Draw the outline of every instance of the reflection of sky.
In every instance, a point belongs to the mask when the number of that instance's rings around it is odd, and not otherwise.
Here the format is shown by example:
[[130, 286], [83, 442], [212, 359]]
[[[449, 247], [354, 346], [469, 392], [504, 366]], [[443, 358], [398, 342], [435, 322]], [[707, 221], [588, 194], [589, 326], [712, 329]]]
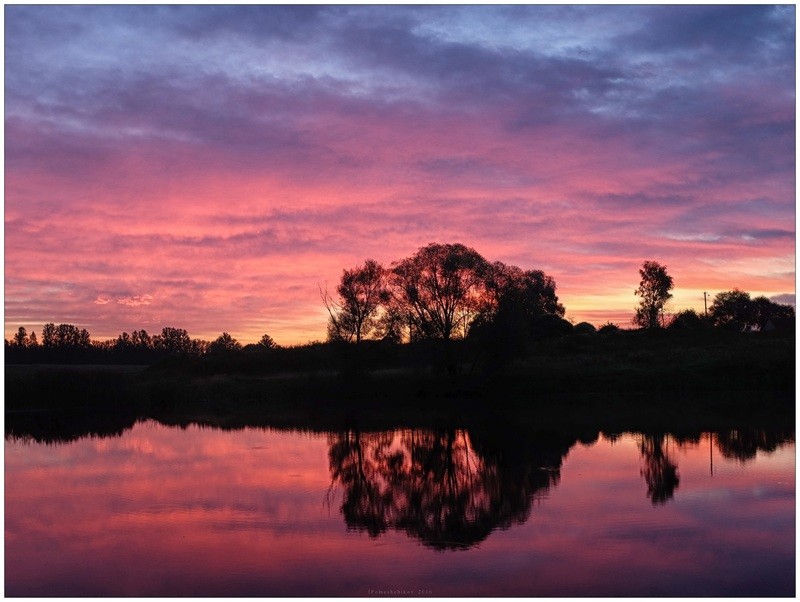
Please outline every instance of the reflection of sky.
[[534, 502], [528, 521], [493, 534], [470, 551], [436, 552], [393, 530], [374, 539], [346, 528], [339, 511], [342, 491], [331, 487], [326, 436], [249, 429], [229, 432], [193, 427], [183, 430], [142, 422], [119, 438], [86, 439], [67, 445], [28, 445], [6, 441], [6, 592], [10, 595], [82, 594], [87, 595], [368, 595], [367, 589], [427, 589], [434, 595], [790, 595], [794, 586], [794, 445], [789, 445], [744, 464], [714, 455], [714, 475], [710, 476], [708, 441], [680, 447], [669, 441], [665, 450], [677, 465], [681, 481], [672, 500], [654, 507], [647, 497], [637, 442], [627, 434], [612, 444], [601, 437], [594, 446], [574, 445], [564, 462], [559, 483]]
[[667, 265], [676, 282], [674, 308], [702, 307], [702, 293], [739, 287], [756, 294], [793, 294], [795, 169], [794, 7], [414, 6], [233, 7], [11, 6], [6, 8], [5, 131], [6, 332], [51, 321], [78, 323], [99, 339], [142, 327], [153, 333], [168, 325], [187, 328], [192, 336], [211, 338], [226, 330], [247, 343], [268, 330], [282, 345], [325, 336], [317, 286], [370, 256], [387, 264], [430, 242], [465, 242], [491, 259], [544, 270], [555, 278], [569, 316], [596, 322], [630, 320], [641, 261], [653, 258]]

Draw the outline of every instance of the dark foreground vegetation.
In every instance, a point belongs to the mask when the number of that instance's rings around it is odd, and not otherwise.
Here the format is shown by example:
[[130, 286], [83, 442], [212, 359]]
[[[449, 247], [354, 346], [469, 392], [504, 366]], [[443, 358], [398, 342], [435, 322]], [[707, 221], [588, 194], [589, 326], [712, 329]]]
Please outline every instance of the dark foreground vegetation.
[[402, 345], [379, 341], [362, 344], [329, 343], [257, 352], [166, 357], [151, 366], [6, 365], [6, 424], [41, 419], [41, 414], [68, 409], [84, 411], [89, 421], [106, 414], [127, 422], [143, 417], [244, 426], [255, 423], [336, 428], [355, 418], [376, 427], [401, 424], [410, 417], [473, 416], [477, 420], [491, 420], [493, 416], [527, 415], [531, 420], [574, 425], [642, 426], [675, 423], [697, 426], [766, 421], [794, 425], [795, 339], [794, 332], [735, 332], [718, 328], [691, 332], [659, 329], [566, 335], [533, 345], [510, 360], [485, 341], [423, 341]]

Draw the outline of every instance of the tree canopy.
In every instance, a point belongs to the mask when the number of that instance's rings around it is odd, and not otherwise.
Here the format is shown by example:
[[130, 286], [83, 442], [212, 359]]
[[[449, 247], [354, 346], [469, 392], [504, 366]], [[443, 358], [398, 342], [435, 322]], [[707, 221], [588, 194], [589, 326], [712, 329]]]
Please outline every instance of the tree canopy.
[[394, 264], [391, 271], [391, 282], [393, 286], [393, 294], [402, 308], [411, 330], [411, 338], [440, 338], [447, 339], [466, 336], [472, 321], [482, 310], [487, 300], [486, 280], [491, 268], [488, 262], [475, 250], [460, 244], [439, 244], [433, 243], [419, 249], [415, 254]]

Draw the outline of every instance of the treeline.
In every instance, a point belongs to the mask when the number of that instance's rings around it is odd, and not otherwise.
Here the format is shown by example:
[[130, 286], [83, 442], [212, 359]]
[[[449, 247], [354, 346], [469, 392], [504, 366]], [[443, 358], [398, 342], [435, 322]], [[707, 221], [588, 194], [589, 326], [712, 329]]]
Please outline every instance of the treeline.
[[742, 332], [756, 330], [785, 330], [794, 328], [795, 311], [793, 306], [776, 303], [763, 296], [751, 298], [749, 293], [736, 289], [719, 293], [715, 297], [708, 312], [702, 316], [692, 309], [683, 310], [667, 318], [664, 311], [666, 305], [672, 297], [671, 291], [674, 287], [674, 280], [667, 272], [666, 267], [655, 261], [645, 261], [639, 271], [641, 280], [635, 294], [641, 298], [634, 317], [633, 322], [643, 328], [685, 328], [693, 329], [710, 326], [721, 327]]
[[[457, 244], [429, 244], [410, 256], [385, 267], [371, 259], [353, 268], [344, 270], [333, 295], [320, 287], [322, 301], [328, 311], [327, 338], [337, 349], [380, 344], [382, 350], [410, 342], [434, 355], [460, 341], [501, 363], [524, 354], [532, 344], [571, 335], [617, 332], [620, 327], [609, 322], [597, 329], [586, 321], [575, 325], [564, 318], [565, 309], [557, 297], [555, 279], [539, 270], [527, 270], [497, 261], [490, 262], [472, 248]], [[150, 364], [166, 357], [224, 357], [229, 364], [232, 358], [252, 357], [257, 364], [261, 353], [270, 352], [275, 364], [286, 363], [286, 367], [300, 366], [318, 355], [314, 345], [307, 345], [305, 356], [298, 348], [280, 350], [267, 333], [255, 344], [243, 345], [225, 332], [212, 342], [191, 338], [185, 329], [166, 327], [153, 336], [142, 330], [121, 333], [116, 339], [99, 342], [91, 340], [90, 333], [73, 325], [48, 323], [42, 328], [41, 339], [21, 326], [11, 340], [5, 340], [6, 363], [95, 363]], [[641, 298], [633, 323], [644, 329], [693, 330], [716, 328], [739, 331], [794, 331], [794, 307], [775, 303], [764, 297], [751, 298], [748, 293], [736, 289], [716, 294], [706, 316], [689, 309], [667, 316], [664, 310], [675, 284], [664, 266], [654, 261], [645, 261], [640, 270], [641, 282], [635, 294]]]
[[[773, 330], [794, 328], [795, 310], [793, 306], [776, 303], [763, 296], [751, 298], [749, 293], [735, 289], [731, 291], [722, 292], [716, 295], [710, 308], [708, 317], [711, 325], [742, 331], [755, 330]], [[690, 310], [676, 314], [672, 322], [683, 323], [696, 321]]]
[[[344, 270], [334, 298], [326, 289], [319, 291], [329, 314], [328, 340], [358, 343], [370, 339], [413, 342], [422, 339], [500, 339], [507, 345], [518, 346], [528, 341], [577, 332], [587, 334], [595, 331], [595, 326], [584, 322], [574, 326], [563, 318], [566, 308], [557, 300], [555, 279], [538, 270], [526, 270], [499, 262], [489, 262], [473, 249], [460, 244], [429, 244], [408, 258], [395, 262], [387, 269], [369, 258], [362, 266]], [[750, 294], [737, 289], [717, 294], [707, 314], [701, 315], [690, 308], [668, 316], [664, 309], [672, 297], [674, 282], [666, 267], [655, 261], [645, 261], [639, 271], [641, 280], [635, 294], [641, 298], [632, 323], [645, 329], [721, 327], [742, 331], [792, 328], [795, 312], [793, 306], [776, 303], [762, 296], [751, 299]], [[619, 329], [617, 325], [609, 323], [599, 329], [605, 332]]]
[[6, 363], [83, 363], [150, 364], [169, 356], [181, 356], [198, 357], [212, 355], [225, 355], [238, 352], [256, 354], [276, 349], [277, 345], [268, 334], [264, 334], [257, 344], [243, 345], [225, 331], [213, 341], [191, 338], [186, 330], [180, 328], [164, 327], [160, 334], [150, 335], [143, 329], [129, 333], [123, 332], [115, 340], [93, 341], [88, 331], [69, 324], [44, 324], [40, 340], [34, 332], [29, 332], [21, 325], [12, 339], [5, 341]]

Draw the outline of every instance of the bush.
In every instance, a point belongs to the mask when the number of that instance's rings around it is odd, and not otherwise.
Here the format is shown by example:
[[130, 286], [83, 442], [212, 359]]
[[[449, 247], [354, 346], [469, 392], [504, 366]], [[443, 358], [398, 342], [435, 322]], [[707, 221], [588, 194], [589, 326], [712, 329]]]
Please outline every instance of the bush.
[[550, 314], [546, 314], [534, 320], [531, 324], [531, 338], [539, 340], [556, 338], [568, 335], [573, 332], [573, 327], [571, 323], [558, 315]]
[[575, 334], [582, 335], [591, 335], [596, 333], [596, 328], [591, 324], [587, 322], [582, 322], [575, 325], [574, 330]]
[[704, 327], [704, 320], [694, 309], [686, 309], [675, 315], [668, 326], [668, 329], [673, 330], [698, 330]]
[[598, 329], [598, 333], [603, 334], [607, 334], [619, 332], [620, 329], [618, 325], [614, 324], [609, 321]]

